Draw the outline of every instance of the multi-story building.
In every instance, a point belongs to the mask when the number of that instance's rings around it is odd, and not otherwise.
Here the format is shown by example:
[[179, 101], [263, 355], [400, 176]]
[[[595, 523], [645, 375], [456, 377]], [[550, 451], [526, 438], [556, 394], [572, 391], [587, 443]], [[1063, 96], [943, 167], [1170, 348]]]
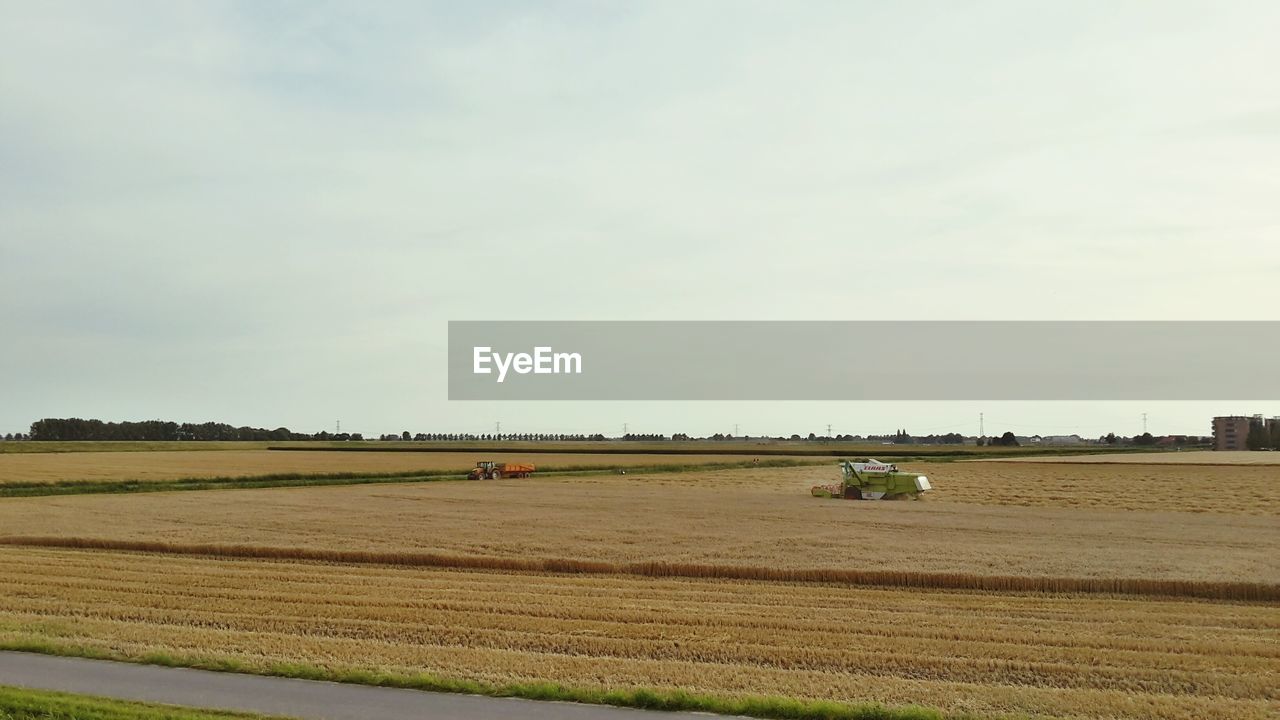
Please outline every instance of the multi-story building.
[[1220, 416], [1213, 419], [1212, 427], [1214, 442], [1214, 449], [1219, 451], [1240, 450], [1247, 450], [1246, 442], [1249, 434], [1252, 418], [1245, 416]]

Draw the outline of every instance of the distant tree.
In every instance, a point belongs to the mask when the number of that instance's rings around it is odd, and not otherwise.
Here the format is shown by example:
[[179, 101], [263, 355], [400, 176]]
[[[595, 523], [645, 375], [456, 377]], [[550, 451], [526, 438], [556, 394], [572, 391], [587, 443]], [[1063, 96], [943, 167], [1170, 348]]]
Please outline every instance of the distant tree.
[[14, 438], [13, 433], [7, 433], [4, 437], [5, 440], [13, 440]]
[[282, 426], [272, 430], [245, 426], [235, 427], [225, 423], [208, 422], [200, 423], [181, 423], [159, 420], [108, 422], [95, 419], [65, 418], [45, 418], [30, 425], [32, 439], [43, 440], [162, 441], [183, 440], [206, 441], [225, 441], [229, 440], [252, 441], [303, 440], [321, 439], [319, 435], [292, 432]]
[[1275, 450], [1280, 450], [1280, 420], [1276, 420], [1271, 423], [1270, 430], [1270, 447]]
[[982, 447], [987, 444], [987, 439], [984, 437], [978, 437], [976, 442], [977, 446]]
[[1150, 446], [1156, 444], [1156, 439], [1148, 432], [1144, 432], [1142, 435], [1134, 437], [1133, 442], [1135, 445], [1142, 446]]
[[1006, 431], [999, 439], [998, 441], [1000, 445], [1008, 447], [1016, 447], [1020, 445], [1015, 435], [1010, 431]]
[[812, 433], [809, 433], [807, 438], [809, 441], [813, 441], [817, 439], [815, 433], [811, 432]]
[[401, 433], [401, 441], [411, 441], [412, 437], [411, 433], [407, 430], [406, 430]]
[[1118, 440], [1117, 436], [1113, 433], [1108, 433], [1103, 439], [1105, 443], [1109, 445], [1113, 445], [1117, 444]]

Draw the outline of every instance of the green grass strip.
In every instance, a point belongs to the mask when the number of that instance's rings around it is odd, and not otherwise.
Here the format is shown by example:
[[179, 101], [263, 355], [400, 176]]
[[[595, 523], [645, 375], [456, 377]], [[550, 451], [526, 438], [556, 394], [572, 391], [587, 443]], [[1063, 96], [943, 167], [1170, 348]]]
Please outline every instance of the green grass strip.
[[266, 716], [252, 714], [192, 709], [174, 706], [135, 702], [57, 692], [0, 686], [0, 720], [266, 720]]
[[665, 711], [692, 711], [752, 717], [768, 720], [977, 720], [976, 716], [945, 714], [935, 709], [916, 706], [887, 706], [876, 703], [849, 703], [759, 695], [734, 697], [692, 693], [677, 689], [628, 688], [608, 690], [568, 686], [552, 682], [534, 682], [499, 684], [470, 680], [445, 678], [430, 674], [404, 674], [356, 668], [333, 669], [302, 663], [249, 664], [235, 659], [184, 655], [179, 656], [155, 652], [142, 655], [128, 655], [91, 648], [40, 641], [0, 641], [0, 649], [62, 656], [112, 660], [171, 667], [176, 667], [439, 692], [571, 702]]

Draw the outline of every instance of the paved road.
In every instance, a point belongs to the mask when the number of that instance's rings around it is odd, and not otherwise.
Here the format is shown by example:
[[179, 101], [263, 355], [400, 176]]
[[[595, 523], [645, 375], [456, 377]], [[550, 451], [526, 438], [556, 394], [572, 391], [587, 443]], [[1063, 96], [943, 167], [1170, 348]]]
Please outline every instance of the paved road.
[[430, 692], [154, 666], [0, 651], [0, 685], [5, 685], [202, 708], [225, 709], [316, 720], [490, 720], [498, 717], [519, 720], [644, 720], [708, 718], [707, 714], [656, 712], [600, 706]]

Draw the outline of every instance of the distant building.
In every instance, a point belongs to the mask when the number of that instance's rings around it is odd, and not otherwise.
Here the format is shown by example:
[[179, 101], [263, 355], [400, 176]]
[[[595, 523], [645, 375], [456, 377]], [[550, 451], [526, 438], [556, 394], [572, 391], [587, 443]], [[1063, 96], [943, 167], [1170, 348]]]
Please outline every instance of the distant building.
[[1078, 435], [1073, 434], [1071, 435], [1066, 435], [1044, 436], [1041, 440], [1042, 444], [1049, 445], [1078, 445], [1083, 443], [1083, 439]]
[[1212, 427], [1214, 440], [1213, 444], [1214, 450], [1221, 451], [1247, 450], [1246, 444], [1252, 419], [1246, 416], [1220, 416], [1213, 419]]

